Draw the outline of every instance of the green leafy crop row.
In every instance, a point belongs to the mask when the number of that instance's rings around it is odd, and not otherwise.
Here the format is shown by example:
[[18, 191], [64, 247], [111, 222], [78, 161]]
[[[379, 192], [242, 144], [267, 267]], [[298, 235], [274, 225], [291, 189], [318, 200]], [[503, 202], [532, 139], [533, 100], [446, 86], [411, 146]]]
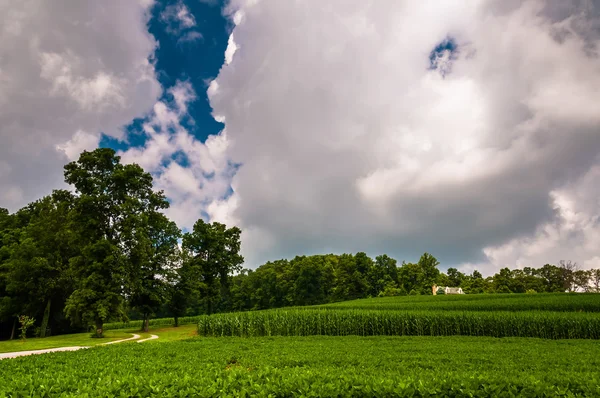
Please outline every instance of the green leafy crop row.
[[600, 315], [587, 313], [543, 312], [482, 312], [434, 311], [389, 311], [367, 310], [306, 310], [294, 309], [292, 310], [274, 310], [240, 313], [218, 314], [200, 317], [198, 324], [198, 334], [202, 336], [297, 336], [320, 335], [342, 336], [349, 335], [367, 336], [382, 335], [407, 336], [449, 336], [454, 335], [508, 337], [535, 337], [551, 339], [600, 339]]
[[462, 337], [353, 337], [271, 337], [251, 339], [235, 338], [199, 338], [187, 341], [157, 344], [127, 344], [20, 358], [0, 361], [0, 397], [155, 397], [215, 397], [219, 396], [262, 397], [333, 397], [367, 396], [374, 397], [415, 397], [437, 396], [472, 397], [600, 396], [600, 380], [597, 372], [600, 362], [595, 341], [558, 341], [516, 338], [501, 339]]

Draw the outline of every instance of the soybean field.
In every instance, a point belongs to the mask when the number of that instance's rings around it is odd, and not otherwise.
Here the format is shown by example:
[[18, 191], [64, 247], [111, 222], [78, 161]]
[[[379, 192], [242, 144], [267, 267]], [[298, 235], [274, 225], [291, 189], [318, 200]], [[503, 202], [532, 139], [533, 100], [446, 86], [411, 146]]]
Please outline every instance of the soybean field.
[[481, 397], [600, 396], [600, 379], [597, 370], [600, 365], [596, 341], [587, 340], [551, 340], [520, 338], [499, 339], [484, 337], [341, 337], [319, 336], [318, 337], [202, 338], [159, 344], [125, 344], [79, 351], [57, 353], [0, 361], [0, 396], [23, 397], [98, 397], [218, 397], [225, 396], [248, 397], [286, 397], [293, 396], [316, 397], [428, 397], [432, 396]]

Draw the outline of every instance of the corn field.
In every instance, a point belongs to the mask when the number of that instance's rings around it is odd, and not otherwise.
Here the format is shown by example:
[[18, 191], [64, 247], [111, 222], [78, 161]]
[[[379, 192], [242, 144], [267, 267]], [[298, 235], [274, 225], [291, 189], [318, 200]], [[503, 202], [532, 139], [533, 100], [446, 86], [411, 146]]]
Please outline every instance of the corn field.
[[201, 316], [198, 320], [198, 334], [202, 336], [238, 336], [245, 337], [268, 336], [302, 336], [317, 335], [344, 336], [348, 335], [367, 336], [383, 335], [392, 336], [449, 336], [454, 335], [504, 337], [533, 337], [549, 339], [600, 339], [600, 315], [585, 313], [543, 312], [470, 312], [448, 311], [392, 311], [370, 310], [337, 310], [319, 309], [317, 310], [277, 310], [207, 315]]

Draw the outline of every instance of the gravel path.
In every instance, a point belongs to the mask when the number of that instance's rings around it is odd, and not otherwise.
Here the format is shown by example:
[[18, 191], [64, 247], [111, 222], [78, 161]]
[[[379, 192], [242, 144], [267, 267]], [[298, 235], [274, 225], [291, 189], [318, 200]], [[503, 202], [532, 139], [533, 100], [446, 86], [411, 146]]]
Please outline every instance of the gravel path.
[[[41, 354], [53, 352], [72, 351], [81, 349], [90, 348], [89, 346], [75, 346], [71, 347], [61, 347], [48, 349], [38, 350], [24, 351], [4, 353], [0, 353], [0, 360], [5, 359], [37, 354]], [[141, 335], [133, 334], [133, 337], [125, 339], [113, 341], [105, 343], [99, 344], [97, 345], [103, 345], [119, 343], [139, 339]], [[159, 336], [151, 335], [153, 336], [149, 338], [140, 341], [144, 341], [156, 338]]]

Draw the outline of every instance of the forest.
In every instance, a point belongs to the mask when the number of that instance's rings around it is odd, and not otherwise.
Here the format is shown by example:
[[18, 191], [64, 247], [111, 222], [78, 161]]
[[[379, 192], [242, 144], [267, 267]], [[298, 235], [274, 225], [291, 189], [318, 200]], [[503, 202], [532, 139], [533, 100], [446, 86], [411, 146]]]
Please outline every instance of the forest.
[[453, 267], [441, 273], [439, 260], [425, 252], [416, 263], [401, 263], [385, 254], [371, 258], [366, 253], [311, 255], [267, 262], [254, 270], [243, 268], [244, 259], [240, 253], [241, 231], [238, 227], [198, 219], [191, 231], [183, 231], [163, 213], [170, 205], [162, 192], [154, 190], [152, 176], [136, 164], [123, 164], [113, 149], [101, 148], [90, 152], [84, 151], [77, 160], [64, 167], [65, 182], [71, 186], [70, 190], [57, 190], [13, 213], [0, 208], [0, 339], [14, 338], [21, 317], [27, 317], [33, 324], [32, 333], [40, 337], [71, 332], [91, 330], [96, 337], [102, 337], [104, 323], [138, 318], [147, 332], [150, 317], [173, 317], [176, 326], [179, 317], [206, 314], [320, 304], [370, 297], [432, 294], [432, 285], [461, 287], [466, 294], [600, 291], [600, 270], [582, 270], [572, 261], [559, 261], [557, 265], [546, 264], [538, 268], [502, 269], [493, 276], [485, 277], [477, 270], [466, 276]]

